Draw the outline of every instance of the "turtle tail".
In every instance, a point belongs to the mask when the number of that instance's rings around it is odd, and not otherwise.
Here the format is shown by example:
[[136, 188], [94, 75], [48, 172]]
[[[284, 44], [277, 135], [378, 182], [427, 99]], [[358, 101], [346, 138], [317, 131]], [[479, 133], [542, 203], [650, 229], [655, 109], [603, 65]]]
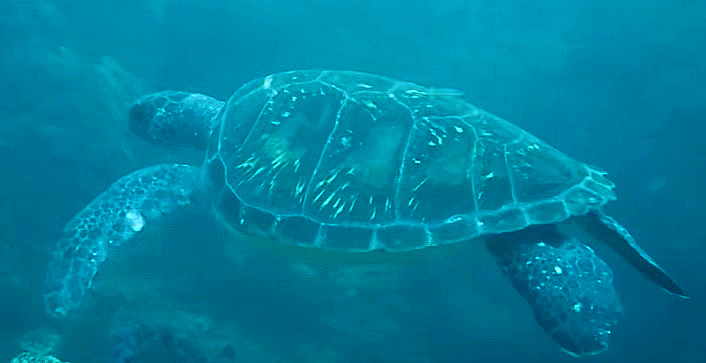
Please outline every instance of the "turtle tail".
[[79, 308], [102, 262], [107, 259], [114, 249], [127, 241], [143, 228], [146, 223], [154, 220], [180, 206], [190, 204], [194, 192], [200, 184], [200, 169], [188, 165], [174, 164], [161, 164], [139, 170], [119, 179], [70, 220], [64, 228], [50, 259], [48, 268], [44, 299], [47, 312], [55, 318], [65, 317]]
[[[607, 349], [609, 337], [618, 320], [622, 315], [623, 309], [613, 283], [613, 274], [609, 266], [596, 255], [592, 249], [582, 244], [576, 239], [562, 240], [549, 234], [543, 234], [539, 240], [527, 241], [528, 235], [516, 236], [499, 236], [488, 240], [488, 246], [504, 273], [518, 292], [523, 296], [533, 310], [536, 321], [564, 351], [575, 356], [584, 356], [598, 354]], [[552, 226], [536, 226], [540, 228], [548, 228]]]

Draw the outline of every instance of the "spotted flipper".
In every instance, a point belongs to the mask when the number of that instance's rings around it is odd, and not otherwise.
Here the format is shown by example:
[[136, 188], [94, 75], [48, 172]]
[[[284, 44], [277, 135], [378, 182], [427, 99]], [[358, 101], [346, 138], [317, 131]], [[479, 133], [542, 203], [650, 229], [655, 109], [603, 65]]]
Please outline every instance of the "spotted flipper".
[[145, 223], [152, 221], [178, 207], [191, 202], [193, 192], [199, 185], [199, 169], [188, 165], [172, 164], [162, 164], [138, 170], [119, 179], [70, 220], [61, 234], [51, 257], [47, 273], [46, 288], [44, 298], [47, 311], [51, 316], [59, 318], [67, 316], [79, 308], [100, 266], [116, 248], [131, 238], [144, 227]]
[[506, 276], [510, 279], [514, 287], [528, 302], [538, 323], [564, 351], [576, 356], [595, 355], [607, 349], [610, 335], [622, 313], [623, 309], [613, 284], [613, 273], [606, 263], [599, 258], [593, 250], [574, 239], [561, 241], [554, 238], [541, 239], [537, 242], [520, 241], [528, 235], [515, 235], [513, 240], [506, 237], [489, 242], [489, 248]]
[[53, 356], [52, 356], [47, 353], [29, 350], [28, 351], [24, 351], [13, 358], [10, 363], [67, 363], [61, 361]]

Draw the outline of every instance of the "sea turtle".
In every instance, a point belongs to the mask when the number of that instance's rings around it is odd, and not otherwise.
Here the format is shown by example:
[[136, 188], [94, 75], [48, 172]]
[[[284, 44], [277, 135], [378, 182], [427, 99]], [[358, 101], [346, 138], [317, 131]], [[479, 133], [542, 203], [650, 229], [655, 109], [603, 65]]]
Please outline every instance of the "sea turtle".
[[597, 240], [610, 246], [647, 277], [671, 293], [686, 297], [684, 291], [639, 247], [624, 227], [602, 212], [601, 206], [615, 199], [614, 185], [600, 169], [575, 161], [520, 128], [463, 100], [460, 92], [425, 87], [380, 76], [350, 71], [300, 70], [269, 75], [243, 84], [226, 103], [198, 93], [167, 91], [147, 95], [135, 102], [129, 110], [129, 129], [150, 142], [188, 144], [206, 152], [203, 165], [163, 164], [141, 169], [119, 179], [81, 211], [65, 226], [49, 264], [45, 302], [49, 315], [62, 318], [78, 310], [102, 262], [150, 222], [181, 206], [191, 204], [196, 195], [207, 196], [223, 221], [242, 234], [297, 246], [360, 253], [379, 250], [401, 252], [454, 243], [485, 243], [499, 265], [533, 310], [537, 321], [564, 350], [576, 356], [602, 352], [623, 309], [612, 284], [612, 270], [582, 241]]

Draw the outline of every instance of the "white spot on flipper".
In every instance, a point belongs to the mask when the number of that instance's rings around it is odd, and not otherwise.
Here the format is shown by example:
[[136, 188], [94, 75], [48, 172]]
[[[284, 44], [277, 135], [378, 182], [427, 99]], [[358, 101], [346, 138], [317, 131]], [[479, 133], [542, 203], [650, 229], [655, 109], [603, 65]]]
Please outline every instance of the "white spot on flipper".
[[135, 209], [130, 209], [127, 213], [125, 217], [129, 226], [133, 231], [138, 232], [143, 229], [145, 224], [145, 220], [143, 216]]
[[572, 307], [572, 309], [576, 312], [580, 312], [582, 307], [582, 304], [580, 303], [575, 303]]
[[555, 265], [554, 270], [556, 274], [561, 274], [563, 272], [561, 268], [562, 267], [556, 266]]

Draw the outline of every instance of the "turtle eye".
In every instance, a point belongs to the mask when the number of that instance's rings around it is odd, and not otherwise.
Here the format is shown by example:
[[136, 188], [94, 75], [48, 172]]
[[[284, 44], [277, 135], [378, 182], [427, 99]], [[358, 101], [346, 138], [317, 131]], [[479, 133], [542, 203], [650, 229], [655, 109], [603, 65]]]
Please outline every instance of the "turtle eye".
[[146, 106], [143, 102], [139, 102], [132, 105], [129, 110], [129, 126], [130, 130], [141, 137], [145, 137], [147, 132], [149, 129], [150, 122], [154, 115], [154, 108]]
[[165, 98], [158, 94], [156, 95], [149, 95], [139, 100], [132, 105], [129, 110], [129, 126], [130, 130], [143, 139], [151, 143], [160, 144], [166, 141], [173, 139], [177, 131], [177, 125], [175, 123], [179, 114], [178, 104], [172, 103], [168, 103], [163, 107]]

